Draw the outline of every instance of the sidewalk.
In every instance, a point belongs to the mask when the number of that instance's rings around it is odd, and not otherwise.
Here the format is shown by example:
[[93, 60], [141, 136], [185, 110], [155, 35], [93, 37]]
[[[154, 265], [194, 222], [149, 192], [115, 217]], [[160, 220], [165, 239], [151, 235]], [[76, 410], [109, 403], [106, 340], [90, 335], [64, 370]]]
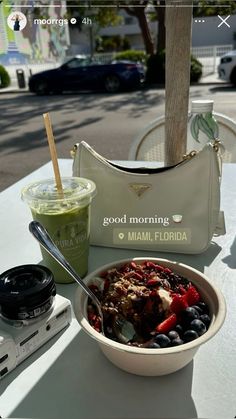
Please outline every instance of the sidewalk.
[[16, 77], [11, 75], [11, 85], [9, 87], [5, 88], [0, 88], [0, 93], [17, 93], [28, 92], [28, 77], [26, 77], [25, 82], [26, 87], [24, 88], [19, 88], [19, 86]]
[[201, 79], [198, 84], [204, 85], [205, 84], [223, 84], [227, 83], [226, 81], [219, 79], [217, 71], [216, 73], [210, 74], [203, 77]]
[[25, 93], [29, 92], [28, 87], [26, 88], [22, 88], [10, 86], [7, 88], [3, 88], [1, 89], [0, 87], [0, 94], [7, 93]]

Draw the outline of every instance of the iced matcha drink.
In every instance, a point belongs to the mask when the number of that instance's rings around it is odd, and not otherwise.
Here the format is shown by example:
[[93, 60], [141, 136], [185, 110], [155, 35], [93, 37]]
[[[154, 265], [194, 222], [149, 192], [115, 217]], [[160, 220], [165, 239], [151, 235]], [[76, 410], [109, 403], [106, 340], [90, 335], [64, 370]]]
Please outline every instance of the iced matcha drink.
[[[22, 192], [22, 197], [29, 205], [32, 213], [33, 219], [40, 222], [47, 230], [54, 242], [71, 265], [82, 278], [86, 275], [88, 268], [89, 238], [90, 228], [90, 204], [96, 188], [94, 183], [84, 178], [62, 178], [63, 192], [63, 196], [58, 193], [53, 179], [33, 183], [24, 188]], [[49, 268], [53, 273], [55, 277], [55, 281], [59, 283], [68, 283], [74, 281], [57, 262], [42, 248], [43, 264]]]

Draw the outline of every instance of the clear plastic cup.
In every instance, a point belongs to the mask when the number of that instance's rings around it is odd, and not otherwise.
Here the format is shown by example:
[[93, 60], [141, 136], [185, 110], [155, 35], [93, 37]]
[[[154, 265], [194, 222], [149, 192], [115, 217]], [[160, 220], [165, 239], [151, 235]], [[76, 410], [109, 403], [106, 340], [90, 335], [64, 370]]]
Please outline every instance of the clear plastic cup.
[[[90, 206], [92, 199], [96, 192], [96, 187], [94, 183], [88, 179], [75, 177], [62, 177], [63, 195], [58, 192], [55, 183], [55, 179], [48, 179], [31, 183], [22, 190], [22, 197], [23, 201], [27, 202], [31, 210], [33, 219], [40, 222], [46, 229], [54, 242], [68, 261], [78, 274], [82, 277], [86, 275], [88, 268], [89, 240], [90, 230]], [[72, 277], [41, 247], [43, 259], [43, 264], [49, 268], [53, 273], [55, 277], [55, 281], [59, 283], [69, 283], [73, 282]]]

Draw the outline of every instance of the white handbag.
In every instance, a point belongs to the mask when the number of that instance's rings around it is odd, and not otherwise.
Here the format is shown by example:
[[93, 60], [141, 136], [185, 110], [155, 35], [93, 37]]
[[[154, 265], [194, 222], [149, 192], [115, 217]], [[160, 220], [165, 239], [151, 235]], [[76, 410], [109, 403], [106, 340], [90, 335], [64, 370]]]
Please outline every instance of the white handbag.
[[207, 249], [217, 226], [220, 210], [220, 178], [219, 155], [220, 142], [216, 141], [207, 144], [202, 150], [172, 167], [146, 169], [145, 167], [129, 168], [118, 165], [104, 158], [92, 149], [86, 142], [82, 141], [76, 147], [73, 166], [73, 175], [87, 178], [93, 180], [97, 187], [97, 194], [92, 202], [91, 211], [91, 244], [102, 246], [146, 250], [185, 253], [201, 253]]

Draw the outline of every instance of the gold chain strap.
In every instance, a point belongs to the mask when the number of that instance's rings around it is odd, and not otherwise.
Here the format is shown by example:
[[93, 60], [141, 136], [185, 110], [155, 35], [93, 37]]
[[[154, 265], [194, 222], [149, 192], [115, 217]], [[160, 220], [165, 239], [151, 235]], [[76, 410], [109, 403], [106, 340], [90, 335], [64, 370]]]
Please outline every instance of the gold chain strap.
[[71, 158], [74, 159], [78, 146], [76, 143], [70, 151]]
[[188, 153], [189, 154], [184, 154], [183, 156], [183, 160], [188, 160], [194, 157], [197, 153], [197, 151], [195, 150], [193, 150]]

